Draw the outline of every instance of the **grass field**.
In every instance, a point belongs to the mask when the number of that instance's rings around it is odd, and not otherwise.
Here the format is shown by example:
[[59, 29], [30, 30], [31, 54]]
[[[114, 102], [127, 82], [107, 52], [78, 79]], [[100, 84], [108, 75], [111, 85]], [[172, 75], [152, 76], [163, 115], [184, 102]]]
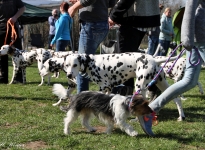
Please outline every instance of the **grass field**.
[[[57, 107], [52, 106], [53, 103], [57, 102], [58, 98], [52, 94], [52, 85], [55, 83], [60, 83], [67, 87], [67, 80], [64, 73], [61, 74], [59, 79], [52, 78], [50, 86], [45, 85], [38, 87], [40, 80], [36, 64], [35, 64], [27, 68], [27, 85], [17, 84], [10, 85], [4, 84], [0, 84], [0, 149], [3, 150], [34, 149], [51, 150], [111, 150], [170, 150], [176, 149], [183, 150], [201, 150], [205, 149], [205, 96], [200, 94], [197, 87], [183, 94], [187, 97], [187, 101], [183, 101], [183, 105], [186, 117], [186, 120], [182, 122], [177, 122], [178, 112], [175, 104], [172, 101], [161, 110], [158, 116], [159, 124], [153, 127], [153, 130], [156, 135], [155, 138], [148, 137], [142, 130], [138, 122], [129, 123], [140, 133], [137, 137], [130, 137], [117, 127], [116, 126], [111, 135], [108, 135], [103, 133], [105, 129], [104, 125], [96, 120], [97, 119], [92, 120], [92, 125], [98, 129], [96, 133], [87, 133], [80, 123], [80, 119], [71, 125], [71, 135], [67, 136], [63, 135], [63, 119], [66, 115]], [[200, 75], [200, 81], [205, 90], [205, 82], [204, 78], [205, 74], [205, 70], [203, 68]], [[98, 90], [97, 85], [91, 83], [90, 88], [92, 90]], [[10, 64], [9, 81], [11, 78], [12, 68]]]

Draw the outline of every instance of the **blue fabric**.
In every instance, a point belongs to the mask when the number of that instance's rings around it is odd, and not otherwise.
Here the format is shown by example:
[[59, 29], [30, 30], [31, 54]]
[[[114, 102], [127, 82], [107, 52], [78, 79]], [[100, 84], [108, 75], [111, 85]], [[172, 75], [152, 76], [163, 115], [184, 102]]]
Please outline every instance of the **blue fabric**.
[[69, 15], [68, 13], [63, 13], [65, 14], [61, 14], [59, 19], [56, 21], [55, 26], [56, 29], [55, 36], [52, 40], [51, 42], [52, 46], [55, 42], [56, 43], [57, 40], [70, 40], [70, 31], [72, 27], [72, 19]]
[[[101, 42], [104, 40], [107, 34], [109, 29], [108, 22], [109, 21], [105, 21], [101, 22], [94, 22], [96, 23], [88, 22], [82, 22], [81, 25], [81, 29], [79, 42], [79, 46], [78, 53], [95, 54], [96, 51]], [[85, 91], [89, 89], [89, 80], [86, 78], [80, 75], [78, 75], [77, 80], [77, 93], [79, 93], [83, 91]]]
[[65, 51], [66, 45], [67, 47], [70, 42], [69, 40], [57, 40], [56, 43], [56, 52], [61, 51]]
[[[185, 92], [191, 89], [196, 86], [198, 81], [200, 72], [201, 71], [201, 67], [202, 61], [203, 63], [202, 57], [204, 57], [204, 53], [203, 52], [203, 56], [199, 55], [198, 54], [195, 49], [192, 49], [192, 53], [191, 58], [190, 60], [192, 64], [196, 64], [198, 61], [198, 59], [200, 59], [200, 63], [196, 66], [190, 64], [189, 60], [191, 52], [190, 51], [186, 51], [186, 70], [183, 79], [173, 84], [168, 88], [159, 96], [152, 102], [149, 105], [152, 110], [156, 112], [159, 112], [161, 108], [173, 99]], [[200, 50], [198, 51], [203, 51], [201, 48], [196, 46], [199, 44], [195, 43], [196, 47]], [[204, 45], [205, 47], [205, 42]], [[201, 52], [200, 54], [202, 54]]]
[[166, 56], [167, 55], [170, 44], [170, 41], [162, 40], [159, 39], [159, 42], [161, 46], [163, 49], [161, 52], [160, 50], [158, 56]]
[[174, 32], [172, 24], [172, 18], [170, 17], [168, 17], [164, 14], [163, 14], [160, 21], [161, 22], [160, 31], [161, 31], [159, 37], [160, 40], [163, 40], [172, 41], [172, 36], [170, 35], [175, 33]]
[[150, 35], [152, 36], [148, 36], [148, 52], [146, 52], [150, 55], [154, 55], [155, 52], [159, 43], [159, 36], [154, 36]]

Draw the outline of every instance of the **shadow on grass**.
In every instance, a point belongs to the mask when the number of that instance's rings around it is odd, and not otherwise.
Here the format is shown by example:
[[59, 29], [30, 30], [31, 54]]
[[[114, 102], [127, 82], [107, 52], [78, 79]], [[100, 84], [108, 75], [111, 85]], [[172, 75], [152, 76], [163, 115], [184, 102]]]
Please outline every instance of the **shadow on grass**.
[[[201, 114], [195, 112], [197, 112], [204, 111], [204, 107], [187, 107], [189, 108], [184, 108], [184, 112], [186, 117], [185, 121], [188, 122], [197, 122], [197, 119], [200, 123], [202, 118], [204, 120], [205, 120], [205, 116]], [[177, 120], [178, 116], [179, 116], [177, 108], [175, 109], [173, 109], [163, 108], [159, 113], [157, 116], [158, 116], [158, 120], [163, 121], [173, 120]]]
[[59, 98], [55, 97], [57, 96], [53, 96], [53, 98], [49, 98], [37, 97], [32, 98], [34, 97], [31, 98], [27, 97], [20, 97], [12, 96], [14, 97], [8, 96], [3, 96], [5, 97], [0, 97], [1, 101], [13, 100], [22, 101], [30, 99], [31, 100], [37, 101], [46, 100], [51, 101]]

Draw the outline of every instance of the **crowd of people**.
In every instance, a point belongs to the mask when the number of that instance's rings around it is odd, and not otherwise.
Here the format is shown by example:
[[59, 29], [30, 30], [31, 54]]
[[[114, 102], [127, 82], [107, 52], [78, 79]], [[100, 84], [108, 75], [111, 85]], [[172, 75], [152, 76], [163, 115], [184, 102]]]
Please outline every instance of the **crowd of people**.
[[[162, 49], [158, 54], [160, 56], [166, 56], [167, 54], [170, 42], [173, 40], [174, 34], [172, 23], [171, 11], [170, 7], [165, 9], [162, 15], [160, 15], [160, 10], [162, 10], [163, 6], [159, 4], [159, 1], [147, 0], [138, 0], [136, 4], [134, 0], [119, 0], [116, 4], [116, 0], [68, 0], [73, 5], [71, 6], [66, 2], [62, 2], [60, 6], [60, 17], [58, 14], [58, 10], [53, 10], [52, 15], [48, 20], [50, 26], [49, 37], [49, 48], [52, 48], [55, 43], [56, 45], [56, 51], [64, 51], [66, 46], [70, 43], [71, 39], [72, 17], [79, 11], [79, 15], [81, 27], [79, 40], [78, 53], [81, 54], [95, 54], [98, 47], [108, 34], [109, 28], [116, 24], [120, 25], [119, 32], [119, 44], [121, 53], [128, 52], [137, 52], [142, 40], [146, 33], [149, 35], [148, 54], [152, 55], [155, 53], [158, 43], [161, 45]], [[183, 79], [180, 81], [172, 85], [153, 101], [148, 105], [154, 112], [158, 112], [170, 101], [177, 96], [187, 91], [196, 85], [200, 74], [201, 65], [205, 59], [205, 0], [187, 0], [181, 29], [181, 41], [183, 46], [186, 50], [186, 71]], [[4, 44], [7, 28], [6, 24], [9, 19], [12, 22], [18, 31], [18, 17], [23, 14], [25, 8], [21, 0], [14, 0], [6, 1], [0, 0], [0, 41], [2, 46]], [[0, 83], [8, 83], [8, 56], [0, 56]], [[147, 115], [145, 120], [143, 115], [138, 117], [140, 124], [147, 135], [151, 136], [155, 135], [152, 130], [152, 121], [153, 115]], [[79, 74], [77, 78], [77, 93], [89, 90], [89, 81], [83, 74]], [[130, 79], [123, 84], [132, 87], [134, 90], [134, 79]], [[20, 40], [17, 38], [14, 44], [15, 47], [22, 49]], [[6, 40], [6, 44], [10, 44], [11, 38], [11, 29], [9, 29], [9, 35]], [[5, 11], [9, 7], [12, 11]], [[112, 8], [109, 14], [108, 12], [108, 8]], [[197, 64], [199, 59], [202, 60]]]

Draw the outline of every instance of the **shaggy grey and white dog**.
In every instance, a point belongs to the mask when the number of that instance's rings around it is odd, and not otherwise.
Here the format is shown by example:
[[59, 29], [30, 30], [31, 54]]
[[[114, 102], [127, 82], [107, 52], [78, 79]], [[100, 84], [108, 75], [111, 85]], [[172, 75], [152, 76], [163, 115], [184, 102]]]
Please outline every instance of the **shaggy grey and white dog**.
[[149, 106], [148, 105], [148, 101], [144, 100], [142, 95], [137, 95], [126, 97], [127, 96], [122, 96], [118, 94], [112, 94], [108, 95], [98, 92], [85, 91], [70, 98], [70, 103], [68, 108], [67, 115], [64, 119], [64, 131], [65, 135], [70, 133], [70, 129], [69, 128], [72, 122], [74, 122], [78, 117], [80, 114], [82, 117], [82, 125], [87, 128], [88, 132], [94, 132], [97, 130], [91, 126], [90, 127], [89, 120], [93, 114], [94, 115], [100, 120], [105, 123], [107, 127], [106, 132], [108, 134], [109, 134], [113, 131], [114, 123], [119, 126], [121, 130], [125, 131], [128, 135], [133, 136], [137, 136], [138, 134], [133, 128], [133, 127], [126, 123], [127, 119], [130, 115], [136, 116], [149, 114], [153, 112]]

